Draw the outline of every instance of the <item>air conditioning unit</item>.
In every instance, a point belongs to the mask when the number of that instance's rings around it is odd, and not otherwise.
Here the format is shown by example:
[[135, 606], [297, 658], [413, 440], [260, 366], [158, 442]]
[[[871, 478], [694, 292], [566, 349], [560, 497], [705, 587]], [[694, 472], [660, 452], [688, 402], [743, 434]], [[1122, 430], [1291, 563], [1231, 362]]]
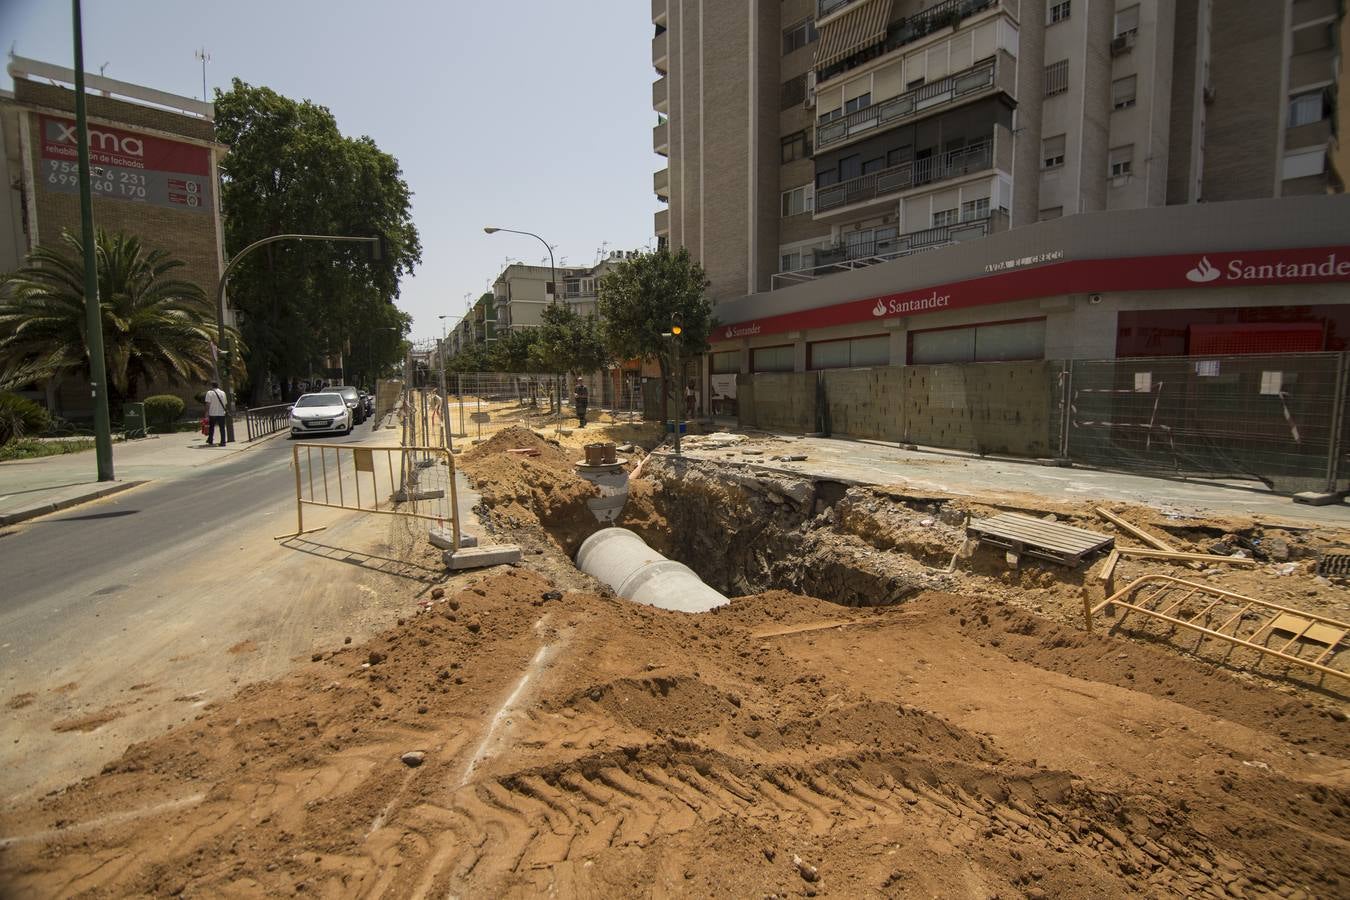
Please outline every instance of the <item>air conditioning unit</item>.
[[1110, 44], [1110, 52], [1113, 57], [1127, 53], [1134, 47], [1136, 39], [1136, 31], [1128, 31], [1114, 38]]

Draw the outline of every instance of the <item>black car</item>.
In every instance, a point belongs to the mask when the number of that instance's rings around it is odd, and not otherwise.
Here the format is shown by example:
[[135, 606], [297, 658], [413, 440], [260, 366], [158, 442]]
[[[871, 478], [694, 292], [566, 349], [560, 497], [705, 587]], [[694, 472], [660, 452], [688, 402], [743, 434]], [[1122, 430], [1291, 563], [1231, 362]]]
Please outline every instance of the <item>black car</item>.
[[357, 388], [345, 385], [330, 390], [341, 395], [346, 405], [352, 412], [354, 423], [359, 425], [365, 421], [367, 414], [364, 403], [361, 402], [360, 393]]

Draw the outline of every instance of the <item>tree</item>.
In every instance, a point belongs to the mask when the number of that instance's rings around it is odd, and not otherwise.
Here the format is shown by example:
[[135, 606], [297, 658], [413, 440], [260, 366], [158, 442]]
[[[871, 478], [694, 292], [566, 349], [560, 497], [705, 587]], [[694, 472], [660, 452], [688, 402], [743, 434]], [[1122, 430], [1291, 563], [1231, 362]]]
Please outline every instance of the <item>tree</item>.
[[245, 362], [257, 397], [272, 376], [282, 381], [317, 374], [322, 358], [342, 352], [349, 377], [360, 371], [366, 378], [398, 361], [399, 341], [408, 329], [409, 319], [391, 306], [399, 291], [399, 278], [421, 261], [421, 245], [411, 218], [411, 194], [395, 158], [382, 151], [370, 137], [343, 137], [330, 110], [307, 101], [300, 102], [235, 79], [229, 92], [217, 93], [217, 138], [231, 147], [221, 165], [226, 245], [233, 254], [261, 237], [284, 233], [382, 235], [387, 246], [384, 260], [372, 260], [368, 245], [285, 241], [262, 248], [240, 263], [232, 275], [229, 289], [249, 350]]
[[537, 332], [538, 336], [532, 354], [540, 371], [578, 375], [597, 371], [606, 367], [611, 359], [601, 334], [598, 322], [594, 315], [582, 316], [573, 308], [563, 303], [555, 303], [546, 307], [541, 315], [542, 323]]
[[[140, 387], [159, 378], [174, 384], [206, 381], [214, 370], [210, 344], [216, 334], [213, 312], [203, 290], [196, 284], [171, 277], [184, 263], [159, 249], [147, 250], [137, 237], [120, 233], [111, 235], [100, 228], [94, 240], [107, 373], [111, 399], [120, 400], [136, 396]], [[27, 265], [5, 277], [0, 293], [0, 366], [44, 377], [71, 374], [88, 378], [83, 249], [81, 238], [63, 231], [59, 247], [38, 247], [28, 256]]]
[[[601, 333], [610, 353], [617, 358], [656, 359], [660, 368], [663, 385], [661, 411], [663, 419], [667, 416], [674, 341], [679, 340], [680, 359], [686, 361], [707, 350], [707, 338], [715, 324], [710, 302], [705, 295], [709, 282], [702, 267], [682, 248], [673, 253], [664, 248], [624, 260], [605, 275], [598, 286], [598, 307]], [[683, 331], [678, 339], [666, 338], [675, 315], [681, 316]]]

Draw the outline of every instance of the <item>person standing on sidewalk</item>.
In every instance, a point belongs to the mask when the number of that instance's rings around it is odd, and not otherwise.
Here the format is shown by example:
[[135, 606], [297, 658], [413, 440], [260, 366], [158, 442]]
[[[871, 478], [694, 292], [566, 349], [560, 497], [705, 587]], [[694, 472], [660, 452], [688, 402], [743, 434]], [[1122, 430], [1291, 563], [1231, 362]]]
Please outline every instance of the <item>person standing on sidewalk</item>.
[[225, 392], [220, 388], [218, 382], [213, 381], [204, 398], [208, 420], [208, 446], [213, 445], [213, 439], [218, 427], [220, 434], [220, 446], [226, 446], [227, 442], [226, 421], [227, 405]]
[[588, 390], [581, 377], [577, 377], [574, 389], [574, 401], [575, 411], [579, 421], [579, 427], [585, 427], [586, 423], [586, 415], [588, 404]]

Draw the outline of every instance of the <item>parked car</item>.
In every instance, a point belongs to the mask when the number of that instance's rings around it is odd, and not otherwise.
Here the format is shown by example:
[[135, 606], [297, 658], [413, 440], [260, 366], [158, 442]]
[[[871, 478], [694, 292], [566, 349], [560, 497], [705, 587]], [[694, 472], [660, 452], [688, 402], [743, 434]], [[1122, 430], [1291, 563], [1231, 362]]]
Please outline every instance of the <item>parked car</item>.
[[347, 384], [333, 389], [336, 393], [340, 394], [347, 407], [352, 413], [354, 423], [359, 425], [365, 421], [366, 415], [364, 406], [361, 402], [358, 389]]
[[354, 417], [343, 396], [335, 392], [307, 393], [298, 398], [291, 411], [290, 420], [291, 438], [301, 435], [310, 434], [335, 433], [349, 434], [354, 426]]
[[358, 389], [360, 401], [360, 405], [363, 411], [363, 416], [368, 419], [373, 413], [373, 397], [363, 389]]

